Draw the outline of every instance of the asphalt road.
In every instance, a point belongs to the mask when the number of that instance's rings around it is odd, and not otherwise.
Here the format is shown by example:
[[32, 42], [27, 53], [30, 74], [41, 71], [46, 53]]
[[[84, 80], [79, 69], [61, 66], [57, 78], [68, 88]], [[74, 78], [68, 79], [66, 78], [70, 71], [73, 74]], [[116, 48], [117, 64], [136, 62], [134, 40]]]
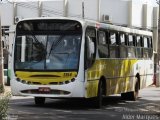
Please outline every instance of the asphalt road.
[[91, 102], [87, 100], [75, 99], [74, 100], [70, 99], [66, 100], [52, 99], [47, 99], [46, 104], [43, 106], [36, 106], [34, 103], [34, 99], [30, 97], [15, 97], [13, 96], [9, 104], [8, 116], [7, 119], [10, 120], [160, 120], [160, 88], [157, 88], [152, 86], [144, 89], [140, 91], [140, 96], [138, 101], [127, 101], [121, 100], [120, 96], [119, 95], [106, 97], [103, 102], [103, 106], [102, 109], [97, 109], [93, 108]]

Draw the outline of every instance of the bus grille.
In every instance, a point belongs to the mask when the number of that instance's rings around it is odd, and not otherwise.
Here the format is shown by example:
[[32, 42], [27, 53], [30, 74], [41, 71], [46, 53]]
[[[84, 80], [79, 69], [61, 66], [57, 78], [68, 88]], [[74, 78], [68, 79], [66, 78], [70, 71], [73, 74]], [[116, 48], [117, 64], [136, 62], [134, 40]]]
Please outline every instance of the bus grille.
[[52, 94], [57, 95], [66, 95], [70, 94], [70, 92], [61, 90], [55, 90], [51, 89], [50, 91], [42, 91], [44, 92], [40, 91], [38, 90], [40, 89], [31, 89], [27, 90], [22, 90], [21, 93], [30, 94], [50, 94], [54, 95]]
[[[46, 83], [45, 84], [44, 84], [41, 82], [34, 82], [27, 80], [21, 80], [20, 78], [16, 78], [17, 81], [23, 83], [24, 84], [33, 85], [46, 85]], [[72, 78], [72, 79], [61, 82], [51, 82], [47, 83], [48, 85], [59, 85], [68, 84], [75, 81], [75, 78]]]

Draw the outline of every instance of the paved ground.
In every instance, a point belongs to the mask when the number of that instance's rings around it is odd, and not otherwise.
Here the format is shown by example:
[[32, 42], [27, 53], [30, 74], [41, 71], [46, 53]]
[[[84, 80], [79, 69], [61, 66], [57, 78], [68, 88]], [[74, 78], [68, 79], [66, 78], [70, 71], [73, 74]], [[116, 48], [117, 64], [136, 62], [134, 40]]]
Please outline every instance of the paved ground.
[[[139, 100], [135, 102], [136, 101], [127, 101], [121, 100], [120, 96], [114, 96], [106, 97], [103, 102], [103, 106], [102, 109], [97, 109], [93, 108], [89, 101], [79, 100], [61, 100], [47, 99], [46, 104], [43, 106], [38, 106], [34, 105], [34, 99], [31, 97], [12, 97], [9, 104], [8, 116], [8, 120], [34, 120], [32, 119], [39, 120], [160, 120], [160, 88], [158, 88], [151, 86], [140, 91]], [[10, 89], [9, 87], [5, 88], [9, 91]]]

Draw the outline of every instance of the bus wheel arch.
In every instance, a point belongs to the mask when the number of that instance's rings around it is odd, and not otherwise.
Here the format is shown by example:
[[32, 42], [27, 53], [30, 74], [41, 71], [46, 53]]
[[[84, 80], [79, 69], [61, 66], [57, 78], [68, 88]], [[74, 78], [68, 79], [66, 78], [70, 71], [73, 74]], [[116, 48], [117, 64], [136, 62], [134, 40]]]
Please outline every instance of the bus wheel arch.
[[134, 100], [137, 100], [138, 98], [140, 87], [140, 74], [138, 72], [135, 77], [136, 81], [135, 82], [134, 95]]
[[106, 85], [107, 85], [106, 82], [106, 78], [103, 76], [101, 77], [99, 82], [103, 83], [102, 84], [102, 90], [103, 88], [102, 93], [102, 95], [106, 95], [106, 90], [107, 92]]
[[135, 82], [133, 91], [132, 91], [125, 93], [121, 93], [121, 95], [122, 99], [127, 100], [136, 101], [138, 98], [140, 87], [140, 75], [138, 72], [135, 77]]
[[[140, 82], [141, 84], [140, 79], [140, 74], [138, 72], [135, 76], [136, 81], [135, 84], [135, 91], [137, 89], [140, 90]], [[136, 86], [137, 85], [139, 86]], [[136, 88], [136, 87], [137, 87], [138, 88]]]
[[103, 97], [106, 93], [106, 80], [104, 76], [103, 76], [99, 79], [98, 86], [97, 97], [95, 99], [95, 107], [97, 108], [101, 108], [102, 107], [102, 103]]

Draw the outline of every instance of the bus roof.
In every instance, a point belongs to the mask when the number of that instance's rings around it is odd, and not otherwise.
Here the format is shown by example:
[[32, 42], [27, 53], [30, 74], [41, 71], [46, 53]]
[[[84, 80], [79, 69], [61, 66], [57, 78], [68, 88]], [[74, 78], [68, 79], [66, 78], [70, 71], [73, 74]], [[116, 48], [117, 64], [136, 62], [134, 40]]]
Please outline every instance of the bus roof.
[[131, 28], [122, 26], [114, 25], [106, 23], [103, 23], [91, 20], [84, 19], [78, 18], [61, 17], [38, 17], [36, 18], [29, 18], [21, 20], [21, 21], [36, 20], [58, 20], [56, 19], [65, 20], [74, 20], [79, 22], [83, 25], [81, 26], [91, 26], [95, 27], [99, 29], [105, 29], [115, 31], [122, 32], [130, 34], [135, 34], [147, 36], [152, 36], [152, 32], [148, 30], [141, 30], [137, 28], [138, 29], [134, 28]]

